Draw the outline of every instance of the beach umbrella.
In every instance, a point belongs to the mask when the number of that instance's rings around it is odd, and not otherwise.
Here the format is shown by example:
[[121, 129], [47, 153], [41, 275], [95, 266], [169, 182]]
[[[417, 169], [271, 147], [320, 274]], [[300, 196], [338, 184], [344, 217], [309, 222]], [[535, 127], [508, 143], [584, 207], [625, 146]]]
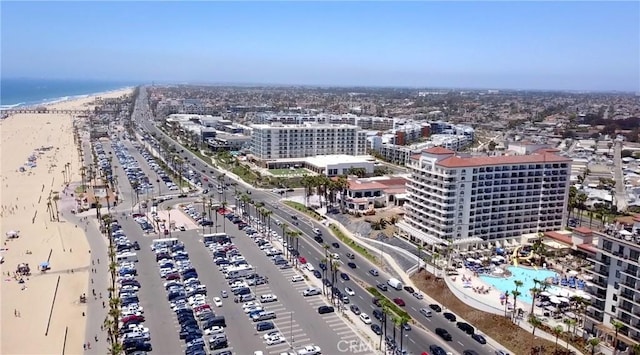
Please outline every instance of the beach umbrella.
[[577, 276], [579, 273], [578, 272], [574, 270], [571, 270], [567, 273], [572, 276]]
[[549, 301], [554, 304], [560, 304], [561, 302], [558, 298], [554, 297], [550, 297]]
[[10, 237], [14, 237], [18, 236], [19, 232], [20, 231], [11, 230], [6, 233], [6, 236]]
[[45, 269], [49, 267], [49, 262], [45, 262], [47, 261], [40, 263], [40, 267], [42, 268], [46, 268]]
[[564, 297], [560, 297], [556, 299], [563, 303], [568, 303], [571, 301], [568, 298]]
[[474, 259], [470, 257], [466, 259], [467, 262], [474, 263], [475, 261], [475, 259]]
[[551, 295], [549, 292], [545, 291], [544, 291], [540, 293], [541, 296], [550, 297]]
[[505, 272], [501, 269], [497, 268], [493, 270], [493, 273], [496, 274], [502, 274]]
[[500, 299], [503, 300], [506, 298], [505, 294], [501, 293], [500, 295]]
[[575, 314], [572, 312], [565, 312], [567, 313], [563, 313], [568, 317], [573, 319], [577, 318]]
[[491, 262], [500, 262], [501, 260], [496, 257], [492, 257], [494, 258], [491, 258]]

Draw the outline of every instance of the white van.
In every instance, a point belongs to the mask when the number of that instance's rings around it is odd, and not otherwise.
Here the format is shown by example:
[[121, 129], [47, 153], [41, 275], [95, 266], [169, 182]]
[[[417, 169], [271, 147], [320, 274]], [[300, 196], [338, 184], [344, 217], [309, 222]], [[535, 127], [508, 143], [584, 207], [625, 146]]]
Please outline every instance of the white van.
[[387, 283], [388, 285], [396, 289], [397, 290], [401, 290], [403, 289], [403, 285], [402, 282], [395, 278], [392, 278], [387, 281]]
[[128, 262], [138, 262], [138, 258], [136, 253], [130, 252], [124, 252], [126, 253], [121, 253], [116, 255], [116, 261], [117, 263]]

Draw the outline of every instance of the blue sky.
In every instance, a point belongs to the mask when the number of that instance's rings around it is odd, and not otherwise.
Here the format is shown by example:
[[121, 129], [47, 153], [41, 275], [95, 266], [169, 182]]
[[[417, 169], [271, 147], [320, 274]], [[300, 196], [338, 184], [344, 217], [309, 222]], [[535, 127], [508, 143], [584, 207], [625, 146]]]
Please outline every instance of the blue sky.
[[619, 2], [223, 2], [2, 2], [1, 10], [1, 73], [3, 77], [21, 77], [224, 83], [248, 83], [493, 88], [640, 91], [640, 2]]

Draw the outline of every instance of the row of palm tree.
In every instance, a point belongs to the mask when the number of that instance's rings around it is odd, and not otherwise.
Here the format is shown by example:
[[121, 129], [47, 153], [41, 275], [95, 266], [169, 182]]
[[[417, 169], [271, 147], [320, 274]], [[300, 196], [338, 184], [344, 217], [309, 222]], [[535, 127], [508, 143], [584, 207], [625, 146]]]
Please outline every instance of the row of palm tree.
[[328, 177], [324, 175], [313, 175], [315, 176], [306, 175], [301, 178], [301, 184], [305, 189], [305, 204], [308, 205], [308, 198], [315, 193], [316, 195], [324, 197], [320, 199], [320, 204], [322, 208], [323, 199], [327, 203], [334, 205], [337, 203], [337, 194], [339, 191], [341, 196], [340, 203], [341, 210], [344, 211], [345, 197], [348, 186], [348, 181], [346, 177], [340, 176], [334, 179]]
[[119, 323], [121, 314], [120, 307], [120, 299], [119, 297], [116, 283], [117, 279], [117, 272], [116, 251], [111, 233], [111, 216], [107, 214], [100, 221], [102, 222], [105, 235], [109, 242], [109, 247], [108, 251], [109, 261], [110, 284], [108, 288], [109, 304], [109, 309], [102, 326], [107, 331], [109, 346], [109, 355], [119, 355], [123, 353], [123, 347], [119, 337], [120, 330], [119, 327]]

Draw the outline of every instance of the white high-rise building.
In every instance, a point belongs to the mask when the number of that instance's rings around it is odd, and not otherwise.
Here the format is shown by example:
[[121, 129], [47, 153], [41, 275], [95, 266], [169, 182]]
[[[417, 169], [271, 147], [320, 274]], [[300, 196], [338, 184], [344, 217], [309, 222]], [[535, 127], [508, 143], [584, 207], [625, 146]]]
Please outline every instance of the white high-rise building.
[[411, 157], [407, 165], [412, 174], [407, 184], [406, 214], [403, 221], [398, 223], [399, 233], [408, 239], [423, 246], [453, 243], [457, 249], [464, 251], [484, 245], [501, 246], [506, 243], [517, 241], [525, 234], [562, 229], [569, 189], [571, 159], [557, 155], [555, 150], [543, 149], [528, 155], [466, 157], [441, 147], [433, 147]]
[[367, 154], [366, 137], [366, 132], [357, 126], [342, 124], [321, 124], [311, 123], [284, 125], [280, 123], [260, 124], [252, 125], [251, 151], [256, 158], [262, 160], [268, 160], [311, 157], [321, 155], [350, 155], [355, 156]]
[[592, 273], [593, 279], [588, 282], [586, 288], [590, 296], [590, 304], [587, 310], [587, 316], [584, 328], [593, 334], [612, 343], [616, 333], [611, 321], [620, 321], [624, 326], [618, 331], [618, 340], [630, 346], [640, 342], [640, 235], [634, 235], [627, 231], [618, 231], [611, 234], [595, 233], [598, 239], [595, 258], [589, 260], [595, 265], [587, 271]]

